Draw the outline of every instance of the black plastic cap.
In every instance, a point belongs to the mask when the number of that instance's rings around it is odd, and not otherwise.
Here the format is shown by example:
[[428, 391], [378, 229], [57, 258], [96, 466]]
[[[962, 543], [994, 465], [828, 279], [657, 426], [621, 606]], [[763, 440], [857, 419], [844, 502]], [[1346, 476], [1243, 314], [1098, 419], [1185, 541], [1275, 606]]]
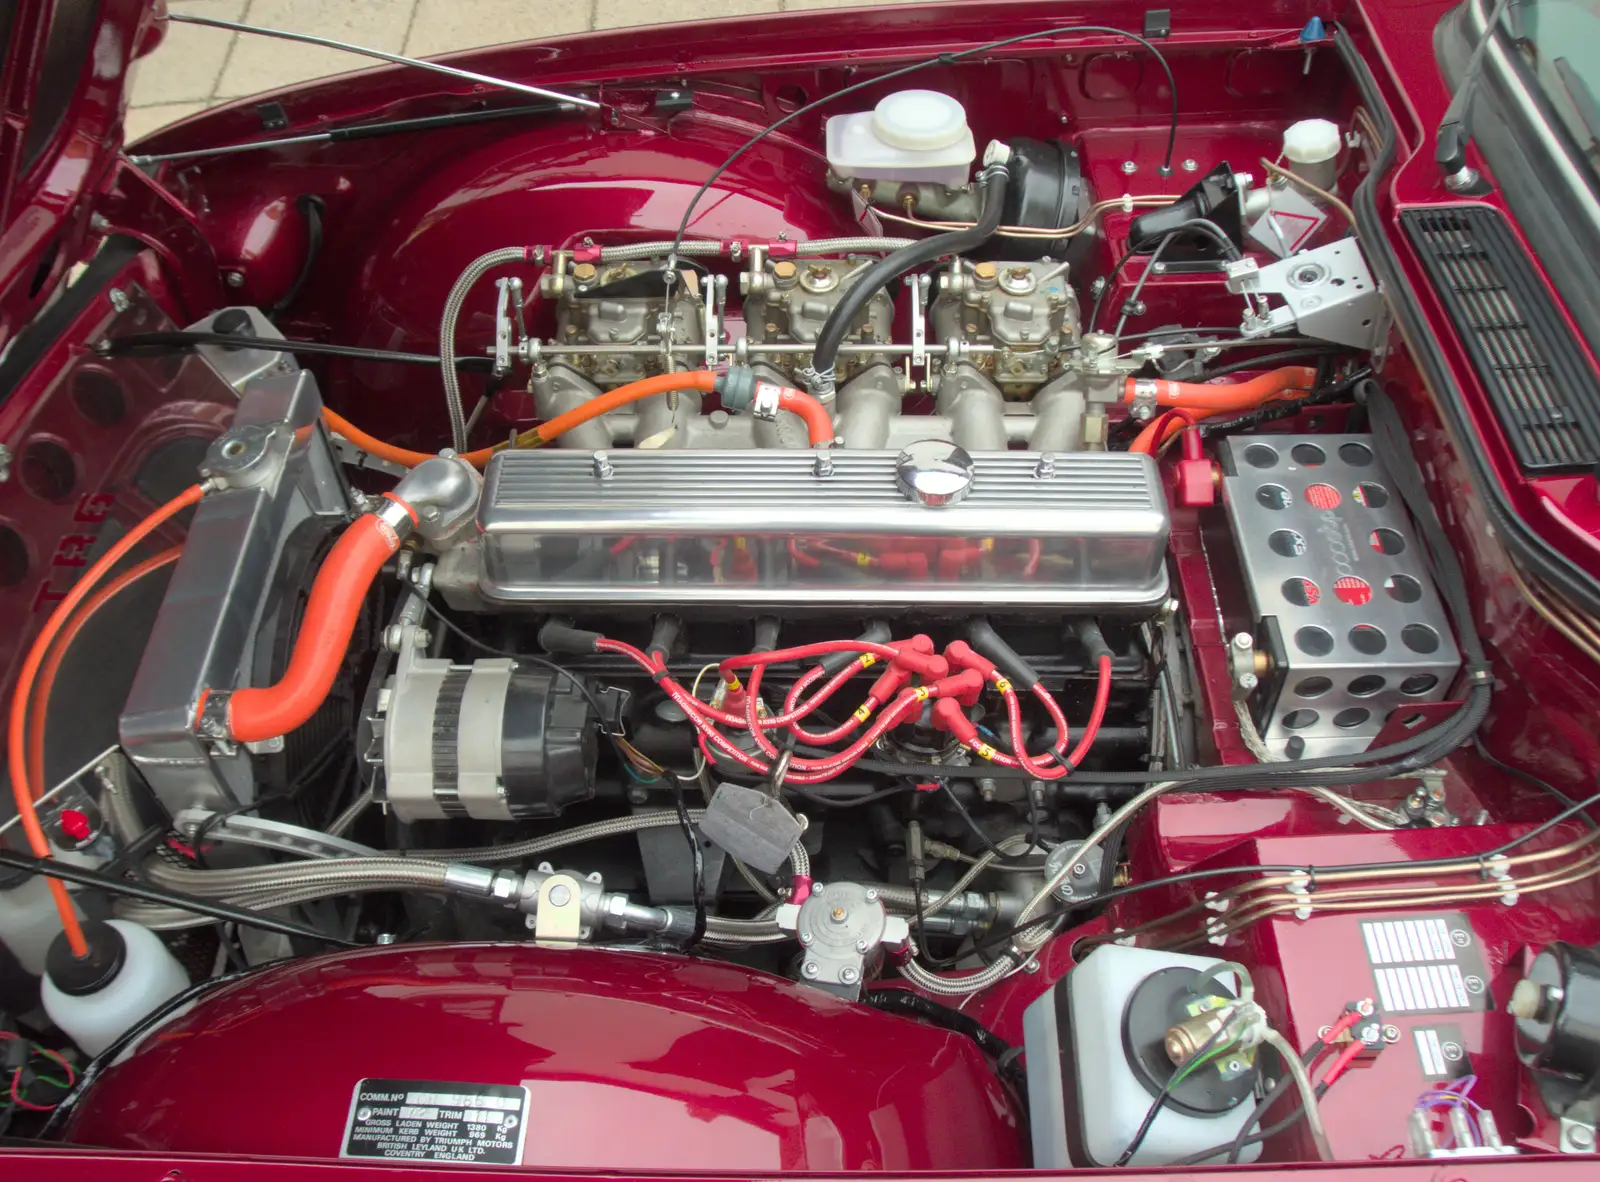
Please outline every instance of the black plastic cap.
[[1073, 622], [1073, 630], [1085, 650], [1090, 663], [1097, 664], [1101, 656], [1114, 658], [1115, 655], [1107, 643], [1096, 621], [1091, 618], [1079, 618]]
[[95, 993], [109, 985], [118, 975], [126, 959], [126, 943], [121, 933], [107, 923], [91, 920], [83, 923], [83, 933], [88, 944], [88, 954], [81, 958], [74, 955], [64, 933], [56, 937], [47, 953], [46, 975], [58, 990], [70, 996], [83, 996]]
[[585, 654], [596, 651], [595, 645], [602, 637], [600, 633], [578, 629], [562, 621], [552, 620], [542, 626], [538, 634], [539, 643], [546, 651], [552, 653]]
[[966, 639], [973, 648], [993, 662], [1020, 691], [1031, 691], [1039, 680], [1038, 674], [1025, 659], [1007, 644], [984, 617], [977, 617], [969, 621], [966, 630]]
[[[855, 639], [866, 642], [880, 644], [887, 643], [893, 636], [892, 628], [887, 621], [880, 619], [873, 619], [868, 621], [865, 631]], [[818, 662], [828, 675], [837, 674], [858, 657], [856, 652], [837, 652], [824, 655]]]

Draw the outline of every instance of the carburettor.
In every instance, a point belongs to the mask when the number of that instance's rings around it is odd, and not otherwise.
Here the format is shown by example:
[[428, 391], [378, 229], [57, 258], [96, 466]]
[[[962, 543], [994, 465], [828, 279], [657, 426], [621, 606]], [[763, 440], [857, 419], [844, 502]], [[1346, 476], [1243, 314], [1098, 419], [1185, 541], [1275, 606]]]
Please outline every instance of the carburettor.
[[[792, 354], [780, 353], [765, 355], [760, 359], [782, 373], [796, 374], [809, 364], [811, 348], [841, 298], [874, 260], [862, 257], [769, 260], [760, 248], [753, 248], [748, 269], [740, 277], [748, 342], [760, 345], [792, 343], [798, 346]], [[859, 323], [851, 326], [846, 341], [860, 345], [888, 345], [892, 339], [894, 305], [889, 295], [882, 289], [872, 296]], [[837, 380], [842, 383], [868, 367], [889, 360], [885, 354], [842, 352], [836, 364]]]
[[[670, 277], [660, 264], [641, 260], [610, 263], [577, 262], [568, 274], [558, 267], [549, 268], [540, 279], [540, 295], [555, 302], [559, 345], [592, 347], [561, 355], [561, 362], [600, 389], [608, 389], [663, 371], [663, 358], [673, 348], [702, 343], [704, 321], [704, 280], [700, 273], [687, 267]], [[606, 346], [653, 346], [658, 348], [610, 351]]]
[[[1068, 264], [1048, 260], [1033, 262], [983, 262], [955, 266], [939, 276], [939, 289], [930, 313], [935, 337], [944, 342], [957, 341], [967, 346], [967, 362], [997, 385], [1008, 399], [1026, 398], [1060, 372], [1063, 352], [1077, 344], [1078, 310], [1076, 295], [1067, 280]], [[992, 346], [992, 351], [979, 354], [970, 349], [973, 345]]]

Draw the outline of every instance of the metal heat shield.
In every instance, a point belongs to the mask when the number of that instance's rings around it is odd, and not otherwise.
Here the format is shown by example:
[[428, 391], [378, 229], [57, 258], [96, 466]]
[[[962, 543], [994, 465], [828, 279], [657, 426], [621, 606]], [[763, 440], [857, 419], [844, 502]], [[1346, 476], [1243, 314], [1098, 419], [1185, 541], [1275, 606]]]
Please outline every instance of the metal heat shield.
[[1254, 435], [1224, 439], [1224, 496], [1257, 622], [1275, 622], [1288, 660], [1281, 690], [1261, 728], [1270, 750], [1295, 758], [1365, 751], [1393, 711], [1442, 698], [1461, 664], [1442, 602], [1425, 567], [1412, 523], [1366, 435]]

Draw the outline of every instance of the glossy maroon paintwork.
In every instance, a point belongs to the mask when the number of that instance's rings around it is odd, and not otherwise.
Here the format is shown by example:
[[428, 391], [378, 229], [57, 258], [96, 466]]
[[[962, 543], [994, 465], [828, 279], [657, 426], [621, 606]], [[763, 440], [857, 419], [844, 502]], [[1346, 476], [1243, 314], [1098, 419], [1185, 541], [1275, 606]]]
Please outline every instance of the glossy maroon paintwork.
[[[541, 1176], [572, 1167], [663, 1169], [624, 1151], [687, 1146], [678, 1167], [774, 1174], [794, 1167], [847, 1168], [878, 1152], [878, 1167], [990, 1172], [1020, 1163], [1017, 1135], [988, 1070], [962, 1040], [719, 964], [633, 955], [476, 947], [375, 952], [286, 966], [210, 1001], [160, 1033], [107, 1079], [73, 1131], [118, 1146], [118, 1154], [0, 1152], [0, 1164], [57, 1178], [252, 1179], [298, 1169], [251, 1156], [324, 1157], [337, 1139], [356, 1078], [401, 1071], [361, 1065], [430, 1062], [449, 1080], [463, 1061], [516, 1078], [545, 1079], [551, 1038], [595, 1039], [618, 1028], [658, 1049], [663, 1022], [683, 1034], [642, 1067], [637, 1045], [585, 1045], [568, 1080], [666, 1105], [575, 1144]], [[114, 226], [157, 247], [175, 316], [215, 306], [223, 269], [243, 277], [237, 298], [267, 304], [288, 288], [306, 243], [293, 199], [314, 192], [328, 203], [329, 243], [286, 329], [352, 344], [432, 350], [443, 295], [468, 259], [490, 246], [665, 237], [705, 173], [742, 139], [794, 103], [854, 82], [856, 70], [1074, 20], [1137, 24], [1126, 5], [1052, 0], [827, 12], [645, 31], [622, 30], [461, 55], [469, 67], [558, 87], [604, 77], [615, 116], [564, 115], [325, 148], [302, 148], [164, 166], [151, 187], [124, 168], [105, 182], [102, 206]], [[1369, 6], [1283, 0], [1254, 7], [1200, 0], [1172, 5], [1176, 35], [1166, 43], [1184, 102], [1177, 156], [1250, 169], [1288, 120], [1321, 114], [1347, 121], [1357, 95], [1326, 45], [1307, 54], [1295, 40], [1309, 15], [1340, 20], [1367, 53], [1400, 127], [1402, 156], [1381, 196], [1387, 218], [1407, 204], [1446, 201], [1425, 135], [1449, 101], [1431, 46], [1446, 0], [1392, 0]], [[1593, 669], [1531, 612], [1512, 584], [1462, 463], [1401, 343], [1385, 367], [1452, 539], [1463, 556], [1498, 685], [1484, 740], [1498, 755], [1584, 794], [1600, 766], [1600, 684]], [[915, 80], [961, 97], [979, 136], [1073, 137], [1099, 194], [1180, 192], [1190, 180], [1158, 177], [1169, 95], [1153, 66], [1117, 39], [1084, 34], [1065, 47], [1025, 46]], [[1500, 826], [1384, 836], [1346, 830], [1315, 800], [1187, 794], [1153, 808], [1129, 837], [1137, 880], [1209, 863], [1340, 862], [1472, 852], [1492, 844]], [[793, 238], [854, 231], [847, 204], [823, 191], [819, 117], [798, 121], [743, 159], [701, 204], [694, 234]], [[1346, 1002], [1371, 991], [1347, 915], [1264, 922], [1225, 952], [1250, 962], [1274, 1020], [1301, 1046]], [[1175, 587], [1192, 624], [1206, 747], [1227, 762], [1245, 758], [1231, 716], [1226, 637], [1249, 622], [1215, 514], [1180, 511], [1174, 520]], [[281, 93], [294, 133], [358, 121], [442, 113], [504, 96], [384, 66]], [[1502, 478], [1524, 512], [1591, 572], [1600, 566], [1582, 533], [1600, 516], [1589, 481], [1524, 483], [1438, 306], [1426, 306]], [[436, 379], [426, 371], [328, 366], [318, 371], [334, 404], [393, 440], [437, 446], [444, 421]], [[1329, 1094], [1329, 1130], [1341, 1152], [1377, 1155], [1396, 1143], [1418, 1090], [1405, 1041]], [[1592, 890], [1571, 890], [1473, 913], [1501, 1002], [1522, 956], [1544, 939], [1600, 937]], [[1185, 904], [1191, 895], [1136, 895], [1105, 918], [1053, 941], [1035, 974], [1019, 974], [966, 1006], [1003, 1037], [1018, 1041], [1022, 1009], [1070, 968], [1078, 940]], [[891, 1163], [881, 1130], [863, 1115], [885, 1102], [862, 1063], [890, 1072], [908, 1124], [946, 1121], [953, 1093], [922, 1094], [931, 1062], [966, 1084], [962, 1151], [991, 1158], [949, 1158], [928, 1132], [915, 1165]], [[1535, 1112], [1523, 1119], [1503, 1009], [1473, 1020], [1470, 1048], [1506, 1132], [1548, 1136]], [[1509, 822], [1548, 814], [1545, 800], [1464, 753], [1449, 761], [1450, 801]], [[1228, 325], [1238, 305], [1208, 280], [1169, 276], [1147, 285], [1153, 318]], [[165, 130], [143, 147], [175, 151], [261, 136], [256, 100], [244, 100]], [[1319, 1176], [1494, 1180], [1526, 1176], [1527, 1162], [1437, 1166], [1391, 1162], [1317, 1170]], [[828, 1165], [794, 1132], [802, 1089], [844, 1131], [859, 1158]], [[747, 1143], [714, 1135], [724, 1127], [775, 1135], [779, 1160], [733, 1160]], [[493, 296], [487, 282], [468, 303], [458, 341], [482, 344]], [[649, 109], [655, 90], [689, 83], [696, 110], [667, 118]], [[781, 1061], [789, 1090], [751, 1105], [752, 1081]], [[1594, 1160], [1540, 1161], [1540, 1177], [1593, 1177]], [[1430, 299], [1418, 262], [1395, 232], [1402, 262], [1424, 302]], [[497, 437], [522, 408], [511, 401], [483, 430]], [[377, 1178], [379, 1167], [323, 1165], [343, 1178]], [[83, 215], [68, 196], [55, 197], [51, 216]], [[1104, 220], [1113, 242], [1126, 232], [1127, 214]], [[0, 244], [0, 275], [16, 273], [8, 241]], [[540, 1004], [514, 1013], [506, 999], [526, 992]], [[1274, 1161], [1306, 1149], [1288, 1142], [1268, 1151]], [[585, 1007], [606, 1012], [605, 1021], [569, 1019]], [[555, 957], [583, 973], [546, 972]], [[1565, 531], [1547, 501], [1581, 528]], [[866, 109], [871, 91], [837, 109]]]
[[31, 163], [22, 159], [23, 141], [35, 113], [36, 93], [45, 79], [51, 10], [59, 6], [48, 0], [6, 0], [13, 8], [10, 44], [0, 45], [0, 158], [0, 346], [49, 301], [57, 285], [83, 250], [96, 200], [116, 162], [120, 146], [127, 71], [134, 58], [153, 49], [159, 37], [150, 0], [101, 0], [98, 26], [79, 64], [79, 84], [55, 131]]
[[[45, 619], [110, 540], [129, 529], [184, 485], [184, 462], [192, 465], [231, 418], [232, 406], [215, 400], [215, 387], [187, 380], [199, 359], [171, 356], [108, 364], [74, 344], [111, 332], [172, 329], [185, 315], [167, 286], [167, 272], [152, 251], [140, 251], [115, 272], [0, 408], [0, 438], [9, 441], [12, 458], [11, 476], [0, 485], [0, 618], [17, 623]], [[9, 684], [32, 636], [24, 626], [0, 627], [0, 678]], [[182, 541], [183, 526], [174, 521], [158, 530], [138, 553], [144, 557]], [[46, 771], [51, 783], [92, 753], [71, 745], [79, 759], [63, 764], [51, 746]], [[134, 302], [125, 314], [113, 308], [107, 293], [115, 288]]]
[[1002, 1170], [1024, 1166], [1023, 1133], [1013, 1102], [972, 1040], [739, 966], [669, 955], [513, 945], [387, 948], [291, 963], [222, 989], [158, 1031], [96, 1085], [67, 1134], [78, 1145], [178, 1152], [337, 1158], [355, 1084], [365, 1077], [524, 1084], [532, 1095], [524, 1165], [531, 1167], [781, 1172], [860, 1170]]

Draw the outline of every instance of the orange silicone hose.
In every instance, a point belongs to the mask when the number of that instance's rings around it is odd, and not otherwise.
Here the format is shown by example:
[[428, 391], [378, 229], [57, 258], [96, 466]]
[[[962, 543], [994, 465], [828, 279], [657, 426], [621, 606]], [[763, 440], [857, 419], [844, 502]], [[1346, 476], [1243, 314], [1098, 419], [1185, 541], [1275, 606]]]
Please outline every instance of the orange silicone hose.
[[832, 421], [825, 406], [810, 394], [796, 389], [786, 388], [779, 394], [778, 402], [780, 409], [796, 414], [806, 423], [810, 443], [814, 447], [831, 445], [834, 438], [834, 429]]
[[381, 567], [398, 548], [401, 541], [395, 531], [376, 514], [367, 514], [350, 525], [331, 549], [314, 581], [287, 669], [274, 686], [235, 690], [228, 703], [227, 728], [229, 736], [239, 742], [256, 742], [286, 734], [303, 724], [324, 702], [345, 656], [366, 594]]
[[[1253, 409], [1289, 390], [1310, 390], [1314, 384], [1316, 371], [1307, 367], [1282, 367], [1243, 382], [1218, 385], [1169, 381], [1148, 382], [1155, 388], [1155, 400], [1158, 406], [1184, 408], [1196, 411], [1239, 411]], [[1137, 388], [1146, 385], [1145, 379], [1128, 378], [1126, 382], [1124, 401], [1135, 402]]]
[[[31, 786], [27, 765], [27, 721], [34, 683], [45, 657], [62, 627], [107, 573], [163, 522], [202, 499], [205, 489], [197, 484], [188, 488], [135, 525], [97, 560], [57, 605], [35, 639], [23, 663], [17, 679], [7, 731], [8, 765], [19, 818], [34, 856], [44, 859], [52, 857], [51, 847], [37, 815], [33, 799], [40, 792]], [[71, 951], [77, 957], [86, 956], [89, 949], [68, 891], [60, 880], [47, 880]]]
[[519, 438], [519, 444], [524, 438], [536, 445], [550, 442], [565, 432], [620, 407], [645, 398], [674, 391], [687, 390], [712, 391], [718, 375], [709, 369], [658, 375], [629, 383], [593, 397], [579, 407], [555, 417]]
[[93, 594], [64, 627], [39, 672], [33, 693], [34, 701], [28, 724], [28, 754], [30, 787], [35, 799], [42, 793], [44, 776], [44, 748], [49, 705], [55, 679], [66, 656], [79, 634], [98, 610], [128, 587], [150, 573], [176, 561], [182, 552], [182, 546], [174, 546], [144, 561], [124, 572]]
[[[623, 406], [650, 397], [681, 390], [713, 391], [718, 375], [707, 369], [658, 375], [626, 384], [594, 397], [582, 405], [518, 435], [517, 446], [536, 447], [551, 442], [565, 432]], [[332, 410], [324, 408], [323, 417], [328, 428], [361, 449], [382, 460], [411, 468], [435, 454], [398, 447], [372, 436]], [[807, 392], [785, 388], [779, 395], [779, 408], [797, 414], [805, 421], [812, 446], [830, 445], [834, 436], [833, 425], [825, 407]], [[461, 458], [481, 469], [504, 443], [462, 454]]]

